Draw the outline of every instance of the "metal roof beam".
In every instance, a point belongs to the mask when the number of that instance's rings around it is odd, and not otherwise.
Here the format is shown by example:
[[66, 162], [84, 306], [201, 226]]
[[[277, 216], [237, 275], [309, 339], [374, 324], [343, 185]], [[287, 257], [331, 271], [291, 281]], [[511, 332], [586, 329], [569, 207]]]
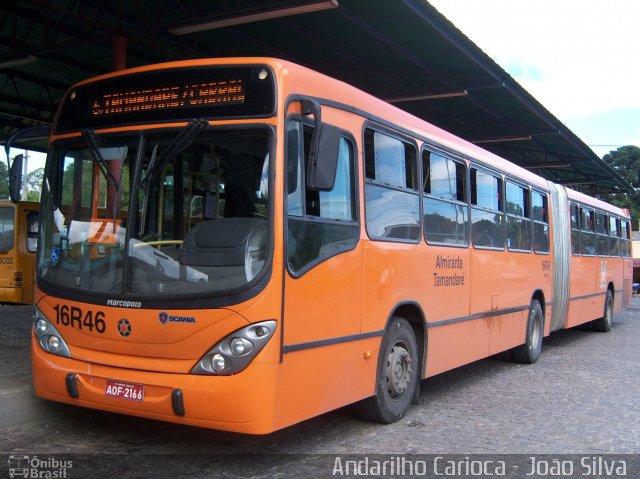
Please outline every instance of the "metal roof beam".
[[465, 89], [466, 90], [450, 91], [446, 91], [429, 93], [385, 99], [386, 102], [394, 104], [395, 103], [399, 103], [419, 101], [424, 101], [435, 100], [459, 97], [467, 97], [469, 92]]
[[244, 24], [281, 18], [299, 14], [310, 13], [325, 10], [338, 8], [338, 0], [316, 0], [275, 5], [267, 5], [266, 8], [263, 2], [259, 8], [247, 8], [226, 14], [221, 16], [219, 15], [201, 18], [195, 21], [188, 22], [169, 27], [168, 31], [175, 35], [182, 35], [220, 28], [231, 27]]
[[522, 134], [518, 134], [511, 136], [501, 136], [488, 138], [484, 139], [480, 139], [470, 140], [471, 143], [478, 144], [485, 144], [498, 143], [511, 142], [530, 141], [534, 141], [535, 137], [538, 137], [552, 135], [557, 135], [561, 133], [557, 131], [548, 130], [550, 131], [547, 131], [530, 132]]
[[69, 86], [60, 82], [48, 78], [45, 84], [45, 80], [41, 77], [36, 76], [19, 70], [11, 70], [3, 69], [2, 73], [7, 76], [10, 77], [39, 86], [43, 89], [47, 87], [55, 89], [64, 92], [68, 89]]
[[42, 124], [49, 125], [53, 123], [53, 118], [46, 118], [30, 115], [32, 114], [18, 112], [1, 108], [0, 109], [0, 115], [6, 115], [13, 118], [23, 119], [33, 121]]
[[432, 75], [446, 85], [453, 87], [450, 80], [440, 71], [436, 69], [431, 65], [425, 62], [419, 57], [409, 50], [401, 46], [391, 38], [371, 26], [362, 19], [351, 12], [343, 5], [336, 11], [344, 17], [370, 35], [415, 65], [421, 68], [424, 72]]

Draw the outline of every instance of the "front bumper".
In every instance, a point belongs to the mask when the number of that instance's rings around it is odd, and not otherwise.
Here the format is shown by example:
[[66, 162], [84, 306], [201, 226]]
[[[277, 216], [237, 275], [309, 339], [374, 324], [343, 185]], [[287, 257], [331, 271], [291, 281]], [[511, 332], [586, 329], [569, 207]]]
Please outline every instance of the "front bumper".
[[[43, 351], [32, 332], [31, 348], [34, 388], [39, 397], [65, 403], [112, 412], [189, 425], [250, 434], [264, 434], [274, 431], [275, 392], [277, 377], [277, 364], [267, 364], [253, 363], [239, 374], [230, 376], [215, 376], [166, 373], [119, 368], [62, 357]], [[121, 399], [105, 395], [107, 379], [144, 385], [144, 399], [140, 401]], [[180, 396], [183, 411], [176, 407], [176, 396]], [[73, 397], [73, 386], [69, 388], [70, 380], [75, 387], [78, 397]]]

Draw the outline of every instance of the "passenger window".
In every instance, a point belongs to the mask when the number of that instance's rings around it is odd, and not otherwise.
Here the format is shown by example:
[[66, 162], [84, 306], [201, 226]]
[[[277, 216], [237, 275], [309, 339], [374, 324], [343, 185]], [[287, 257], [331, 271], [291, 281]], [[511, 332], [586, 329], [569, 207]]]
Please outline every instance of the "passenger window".
[[550, 249], [549, 232], [548, 205], [548, 200], [547, 195], [533, 190], [532, 195], [532, 208], [533, 230], [533, 245], [535, 253], [549, 253]]
[[498, 249], [504, 249], [504, 221], [501, 200], [502, 179], [491, 174], [472, 168], [470, 173], [471, 185], [471, 193], [472, 239], [474, 246]]
[[287, 205], [288, 217], [287, 258], [290, 271], [295, 274], [301, 274], [315, 264], [337, 254], [347, 251], [355, 247], [359, 234], [359, 228], [356, 220], [354, 155], [352, 143], [344, 137], [340, 139], [336, 177], [332, 191], [319, 191], [306, 188], [305, 173], [308, 164], [312, 129], [295, 120], [288, 123], [287, 154]]
[[571, 217], [571, 239], [572, 247], [571, 245], [573, 255], [580, 255], [581, 251], [580, 236], [580, 210], [578, 205], [572, 203], [570, 207]]
[[39, 221], [39, 212], [28, 212], [27, 215], [27, 248], [29, 252], [35, 253], [37, 250], [38, 237]]
[[425, 193], [445, 199], [465, 202], [465, 165], [444, 157], [436, 153], [424, 150], [422, 156], [423, 163], [424, 189]]
[[354, 194], [353, 167], [353, 157], [351, 145], [342, 137], [340, 141], [337, 166], [334, 187], [331, 191], [320, 191], [318, 195], [319, 207], [318, 216], [323, 218], [355, 221]]
[[631, 251], [631, 242], [629, 222], [627, 221], [622, 221], [621, 226], [622, 238], [620, 243], [621, 253], [622, 257], [630, 257]]
[[610, 256], [620, 256], [620, 220], [614, 217], [609, 218], [610, 223], [609, 252]]
[[390, 186], [417, 190], [417, 185], [416, 179], [417, 175], [415, 156], [415, 150], [413, 146], [395, 138], [373, 130], [365, 130], [365, 148], [366, 178]]
[[367, 233], [374, 239], [418, 242], [420, 237], [420, 201], [417, 189], [417, 176], [416, 149], [409, 143], [371, 129], [365, 131], [365, 164], [366, 178], [365, 189]]
[[529, 208], [529, 190], [507, 180], [506, 185], [507, 234], [507, 246], [510, 250], [523, 251], [531, 251], [531, 226]]
[[466, 173], [464, 164], [444, 157], [438, 154], [424, 149], [422, 154], [424, 195], [423, 200], [424, 224], [424, 233], [426, 242], [454, 246], [468, 246], [469, 218], [468, 208], [465, 198]]
[[478, 207], [494, 211], [501, 211], [500, 195], [502, 180], [495, 176], [472, 168], [471, 173], [471, 195], [472, 204]]
[[0, 251], [7, 251], [13, 248], [14, 244], [14, 234], [15, 218], [14, 220], [15, 210], [13, 207], [0, 207]]
[[604, 214], [600, 213], [596, 213], [596, 231], [597, 235], [596, 239], [597, 243], [597, 250], [598, 256], [609, 256], [608, 235], [608, 225], [609, 227], [608, 217]]
[[594, 211], [586, 208], [581, 208], [581, 251], [582, 255], [591, 256], [596, 255], [595, 220], [595, 215]]

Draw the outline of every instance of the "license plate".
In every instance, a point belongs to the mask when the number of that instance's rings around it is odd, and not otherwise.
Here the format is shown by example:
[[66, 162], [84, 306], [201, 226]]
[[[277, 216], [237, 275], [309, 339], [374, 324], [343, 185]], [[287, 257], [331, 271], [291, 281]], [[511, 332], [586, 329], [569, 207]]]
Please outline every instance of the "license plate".
[[105, 395], [111, 397], [115, 397], [120, 399], [138, 401], [142, 401], [144, 397], [144, 385], [106, 379]]

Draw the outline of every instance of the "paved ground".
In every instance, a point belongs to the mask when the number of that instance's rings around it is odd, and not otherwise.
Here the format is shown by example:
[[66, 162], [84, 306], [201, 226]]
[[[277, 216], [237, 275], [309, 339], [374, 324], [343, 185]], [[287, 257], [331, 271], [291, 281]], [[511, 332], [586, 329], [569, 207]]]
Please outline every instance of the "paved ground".
[[38, 399], [32, 393], [28, 334], [31, 326], [31, 308], [26, 306], [0, 306], [0, 455], [0, 478], [5, 476], [8, 456], [38, 455], [41, 461], [69, 457], [75, 466], [66, 477], [85, 477], [89, 471], [95, 477], [330, 477], [337, 455], [360, 454], [374, 455], [425, 454], [636, 454], [640, 454], [640, 300], [635, 300], [631, 308], [617, 317], [610, 334], [576, 330], [556, 332], [544, 341], [542, 357], [536, 365], [526, 366], [493, 359], [484, 360], [422, 382], [421, 406], [413, 406], [405, 418], [395, 425], [383, 426], [367, 423], [351, 416], [347, 408], [324, 415], [267, 436], [247, 436], [162, 423], [67, 406]]

